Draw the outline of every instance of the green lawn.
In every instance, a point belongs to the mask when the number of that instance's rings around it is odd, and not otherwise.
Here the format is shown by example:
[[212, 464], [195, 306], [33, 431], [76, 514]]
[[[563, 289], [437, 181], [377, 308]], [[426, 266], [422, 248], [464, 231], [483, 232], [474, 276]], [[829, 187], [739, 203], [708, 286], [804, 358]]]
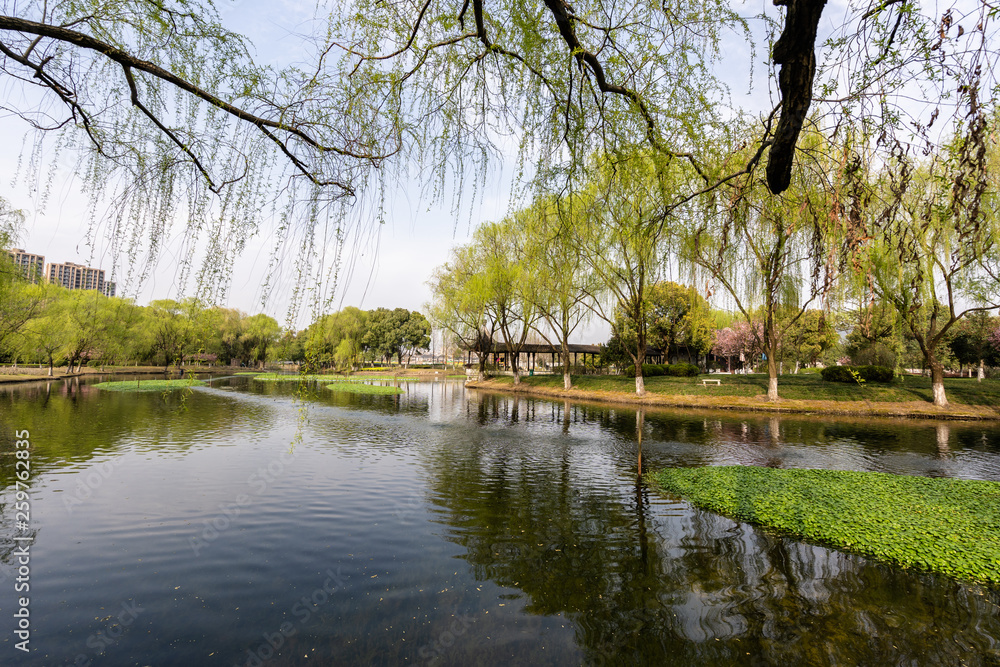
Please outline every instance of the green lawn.
[[[824, 381], [817, 373], [779, 376], [779, 394], [780, 398], [837, 401], [862, 401], [883, 402], [932, 401], [930, 378], [910, 376], [891, 384], [869, 382], [862, 386]], [[647, 393], [670, 395], [703, 396], [730, 396], [751, 397], [766, 394], [768, 377], [762, 374], [746, 375], [714, 374], [688, 378], [658, 376], [644, 379]], [[944, 381], [948, 398], [952, 403], [970, 405], [1000, 405], [1000, 380], [985, 380], [979, 384], [975, 379], [949, 378]], [[587, 376], [573, 376], [573, 386], [581, 390], [634, 393], [634, 378], [621, 376]], [[563, 388], [563, 378], [560, 374], [522, 377], [522, 382], [529, 386]], [[702, 386], [701, 378], [721, 379], [721, 386]], [[500, 376], [494, 379], [501, 383], [512, 384], [512, 377]]]
[[880, 473], [820, 470], [792, 470], [739, 466], [714, 467], [666, 469], [648, 476], [654, 486], [680, 496], [695, 505], [737, 519], [765, 526], [801, 538], [859, 553], [878, 561], [1000, 585], [1000, 482], [931, 478]]
[[199, 380], [189, 379], [175, 379], [173, 380], [150, 380], [106, 382], [98, 383], [93, 386], [103, 390], [122, 392], [160, 392], [168, 390], [181, 389], [196, 386], [203, 386], [207, 383]]

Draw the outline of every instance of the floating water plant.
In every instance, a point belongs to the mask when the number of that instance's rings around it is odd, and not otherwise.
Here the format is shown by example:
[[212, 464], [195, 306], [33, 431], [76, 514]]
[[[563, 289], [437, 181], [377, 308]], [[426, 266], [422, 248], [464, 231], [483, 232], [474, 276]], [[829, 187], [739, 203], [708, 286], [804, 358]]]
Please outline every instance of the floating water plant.
[[704, 509], [856, 553], [882, 562], [1000, 585], [1000, 482], [932, 478], [881, 473], [825, 470], [793, 470], [740, 466], [665, 469], [650, 476], [655, 485]]
[[338, 382], [327, 385], [327, 389], [337, 392], [346, 393], [377, 395], [386, 395], [399, 394], [403, 393], [403, 389], [393, 386], [377, 385], [365, 384], [357, 382]]
[[168, 390], [182, 389], [194, 386], [203, 386], [207, 383], [194, 379], [174, 379], [172, 380], [146, 380], [124, 381], [104, 382], [98, 383], [93, 386], [106, 391], [129, 392], [160, 392]]

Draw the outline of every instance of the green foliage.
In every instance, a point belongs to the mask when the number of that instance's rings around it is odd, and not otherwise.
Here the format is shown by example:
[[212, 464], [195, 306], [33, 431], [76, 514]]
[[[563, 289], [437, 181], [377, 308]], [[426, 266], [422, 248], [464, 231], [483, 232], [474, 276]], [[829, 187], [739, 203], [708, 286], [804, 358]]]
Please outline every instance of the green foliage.
[[742, 520], [864, 555], [887, 563], [1000, 585], [1000, 483], [992, 482], [904, 476], [881, 473], [825, 470], [791, 470], [738, 466], [662, 470], [650, 478], [666, 491], [680, 495], [697, 506]]
[[865, 366], [830, 366], [821, 370], [822, 379], [829, 382], [857, 383], [859, 377], [862, 381], [888, 383], [894, 381], [894, 371], [889, 368], [871, 365]]
[[147, 392], [161, 392], [167, 390], [182, 389], [194, 386], [205, 386], [205, 382], [194, 379], [177, 379], [173, 380], [147, 380], [106, 382], [98, 383], [92, 386], [108, 391], [136, 393]]
[[349, 382], [338, 382], [333, 384], [327, 385], [327, 389], [337, 392], [342, 393], [364, 394], [371, 395], [392, 395], [405, 393], [403, 389], [395, 386], [377, 385]]

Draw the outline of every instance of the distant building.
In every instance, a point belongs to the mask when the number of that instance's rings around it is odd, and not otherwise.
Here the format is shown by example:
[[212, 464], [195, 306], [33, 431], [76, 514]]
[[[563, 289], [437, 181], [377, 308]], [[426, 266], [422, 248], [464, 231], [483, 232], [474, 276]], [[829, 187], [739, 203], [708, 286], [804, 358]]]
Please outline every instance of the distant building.
[[104, 285], [101, 291], [105, 296], [110, 297], [114, 297], [116, 294], [116, 283], [112, 281], [105, 281], [103, 285]]
[[64, 263], [49, 263], [46, 272], [46, 278], [51, 283], [58, 284], [69, 289], [95, 289], [104, 293], [105, 289], [104, 271], [69, 262]]
[[16, 266], [20, 267], [25, 278], [33, 283], [37, 283], [44, 274], [43, 269], [45, 262], [44, 256], [30, 253], [18, 248], [13, 248], [8, 252], [12, 258], [13, 262]]

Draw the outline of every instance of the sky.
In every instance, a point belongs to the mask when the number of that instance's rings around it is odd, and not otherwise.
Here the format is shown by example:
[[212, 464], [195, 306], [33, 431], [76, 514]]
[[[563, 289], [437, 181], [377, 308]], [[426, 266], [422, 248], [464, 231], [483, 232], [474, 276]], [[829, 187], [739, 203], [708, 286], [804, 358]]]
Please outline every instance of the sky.
[[[451, 247], [467, 241], [477, 222], [501, 219], [509, 210], [509, 171], [500, 168], [490, 176], [480, 201], [457, 217], [448, 204], [434, 205], [422, 198], [414, 183], [396, 183], [390, 193], [386, 224], [344, 256], [352, 267], [350, 281], [340, 281], [333, 307], [351, 305], [366, 309], [381, 307], [420, 310], [431, 297], [426, 283], [433, 269], [446, 261]], [[22, 155], [20, 148], [27, 128], [20, 119], [0, 116], [0, 195], [27, 213], [27, 226], [18, 246], [46, 256], [46, 261], [87, 263], [112, 274], [111, 251], [105, 239], [97, 237], [89, 248], [83, 212], [86, 203], [69, 168], [58, 164], [47, 205], [42, 209], [40, 193], [22, 178], [14, 181]], [[314, 2], [238, 0], [218, 3], [224, 25], [244, 34], [257, 46], [257, 58], [264, 63], [298, 55], [305, 59], [299, 32], [307, 31]], [[232, 285], [226, 305], [252, 313], [265, 311], [283, 323], [286, 319], [289, 284], [279, 285], [265, 305], [260, 302], [271, 245], [265, 233], [250, 244], [232, 269]], [[180, 285], [175, 258], [181, 240], [176, 236], [167, 243], [163, 254], [140, 293], [124, 294], [143, 304], [155, 299], [190, 295], [191, 286]], [[766, 69], [757, 67], [754, 93], [746, 96], [749, 52], [741, 40], [726, 55], [727, 61], [740, 63], [740, 67], [730, 68], [732, 92], [738, 105], [759, 109], [771, 107]], [[576, 342], [597, 343], [607, 339], [607, 327], [595, 324], [581, 330]], [[770, 2], [747, 3], [746, 14], [773, 10]], [[758, 51], [759, 61], [767, 57], [766, 48]], [[0, 82], [0, 96], [10, 90]], [[308, 323], [300, 318], [294, 324], [300, 328]]]

